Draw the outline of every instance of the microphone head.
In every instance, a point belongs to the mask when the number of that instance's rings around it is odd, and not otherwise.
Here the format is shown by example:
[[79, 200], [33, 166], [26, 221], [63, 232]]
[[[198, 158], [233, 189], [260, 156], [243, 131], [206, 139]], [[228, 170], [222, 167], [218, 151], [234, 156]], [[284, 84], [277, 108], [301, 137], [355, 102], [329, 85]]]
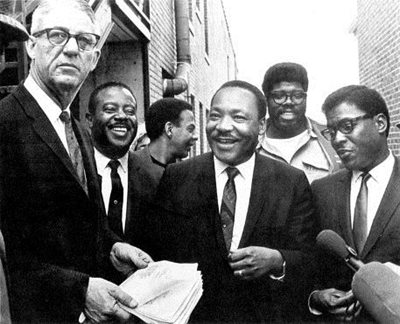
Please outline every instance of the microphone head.
[[340, 236], [335, 232], [331, 230], [322, 230], [318, 235], [316, 239], [317, 246], [334, 254], [340, 257], [341, 258], [345, 259], [348, 257], [349, 253], [348, 247], [342, 237]]
[[400, 276], [385, 265], [377, 262], [371, 262], [360, 268], [360, 269], [354, 276], [352, 283], [352, 291], [356, 297], [366, 309], [374, 318], [378, 323], [393, 324], [400, 323]]

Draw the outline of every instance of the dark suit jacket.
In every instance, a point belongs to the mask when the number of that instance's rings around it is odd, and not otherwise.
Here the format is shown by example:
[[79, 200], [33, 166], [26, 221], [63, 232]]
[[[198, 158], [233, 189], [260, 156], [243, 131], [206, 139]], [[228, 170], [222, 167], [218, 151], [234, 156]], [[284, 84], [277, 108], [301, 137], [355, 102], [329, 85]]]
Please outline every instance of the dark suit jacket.
[[13, 320], [27, 322], [75, 322], [83, 309], [89, 276], [101, 276], [100, 265], [106, 258], [105, 251], [109, 252], [115, 238], [107, 231], [103, 204], [90, 144], [86, 135], [77, 122], [73, 121], [74, 131], [81, 148], [88, 185], [88, 196], [83, 189], [75, 173], [67, 152], [48, 119], [35, 100], [23, 86], [19, 86], [15, 92], [0, 102], [0, 189], [2, 193], [0, 211], [3, 232], [7, 248], [8, 263], [11, 282], [10, 297]]
[[284, 283], [273, 280], [267, 275], [253, 281], [245, 281], [235, 278], [227, 260], [228, 253], [224, 241], [218, 208], [213, 157], [212, 153], [208, 153], [167, 167], [160, 184], [156, 202], [160, 206], [145, 217], [145, 224], [141, 228], [142, 237], [140, 244], [157, 259], [168, 259], [181, 262], [198, 262], [203, 275], [204, 285], [204, 294], [192, 318], [201, 321], [258, 322], [266, 320], [276, 320], [280, 318], [283, 304], [291, 303], [291, 316], [296, 313], [290, 288], [295, 288], [291, 283], [296, 282], [297, 287], [301, 286], [300, 276], [295, 275], [301, 273], [303, 264], [307, 259], [306, 254], [301, 251], [312, 241], [313, 212], [310, 188], [303, 172], [272, 159], [256, 155], [256, 160], [248, 212], [242, 238], [239, 247], [254, 246], [262, 246], [280, 250], [287, 263], [287, 274]]
[[164, 168], [151, 162], [152, 161], [147, 147], [139, 151], [129, 152], [128, 167], [128, 194], [127, 211], [124, 237], [129, 242], [134, 243], [138, 231], [140, 231], [136, 223], [138, 216], [139, 215], [144, 212], [143, 208], [146, 208], [149, 202], [153, 201], [156, 194], [159, 182], [164, 172]]
[[[360, 256], [361, 260], [365, 263], [373, 261], [384, 262], [391, 262], [400, 265], [400, 164], [396, 157], [394, 169], [387, 187], [374, 219], [371, 229], [363, 250]], [[312, 182], [312, 187], [315, 207], [318, 218], [318, 230], [330, 229], [336, 232], [346, 241], [347, 245], [355, 248], [352, 232], [350, 208], [350, 197], [351, 171], [346, 170], [342, 170], [332, 175]], [[342, 261], [333, 256], [329, 256], [325, 252], [320, 251], [317, 267], [317, 279], [316, 289], [336, 288], [346, 291], [351, 289], [351, 284], [353, 273]]]

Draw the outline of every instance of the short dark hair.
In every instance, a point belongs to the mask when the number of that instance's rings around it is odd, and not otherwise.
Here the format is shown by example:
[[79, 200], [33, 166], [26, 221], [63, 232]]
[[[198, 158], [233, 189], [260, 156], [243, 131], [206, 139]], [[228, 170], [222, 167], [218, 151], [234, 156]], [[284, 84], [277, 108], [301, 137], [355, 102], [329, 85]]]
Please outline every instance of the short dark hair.
[[303, 90], [307, 92], [308, 88], [308, 78], [306, 69], [301, 65], [297, 63], [287, 62], [282, 62], [272, 66], [266, 71], [262, 85], [262, 89], [264, 93], [267, 98], [274, 85], [281, 82], [299, 82], [302, 86]]
[[193, 109], [191, 105], [187, 102], [179, 99], [173, 98], [163, 98], [153, 103], [145, 113], [145, 121], [147, 134], [150, 140], [152, 141], [160, 137], [164, 131], [164, 127], [167, 122], [171, 122], [175, 125], [180, 126], [181, 116], [182, 111], [187, 110], [192, 111]]
[[232, 80], [234, 81], [229, 81], [225, 83], [216, 91], [211, 100], [211, 106], [217, 93], [221, 90], [225, 88], [240, 88], [245, 89], [251, 92], [255, 95], [257, 103], [258, 113], [259, 119], [264, 118], [266, 114], [266, 100], [264, 96], [260, 90], [255, 86], [245, 81], [239, 80]]
[[93, 115], [96, 113], [97, 99], [98, 94], [103, 90], [109, 88], [114, 88], [114, 87], [127, 89], [135, 99], [135, 101], [137, 101], [135, 96], [133, 92], [129, 86], [121, 82], [114, 81], [110, 81], [102, 84], [95, 88], [91, 94], [89, 99], [88, 108], [89, 113]]
[[322, 106], [322, 111], [326, 114], [342, 103], [345, 103], [351, 105], [355, 105], [359, 109], [363, 111], [372, 116], [377, 115], [381, 113], [385, 115], [388, 124], [386, 132], [386, 136], [388, 136], [390, 127], [390, 119], [388, 109], [385, 101], [381, 95], [375, 90], [362, 85], [350, 85], [341, 88], [335, 91], [328, 96], [325, 100]]

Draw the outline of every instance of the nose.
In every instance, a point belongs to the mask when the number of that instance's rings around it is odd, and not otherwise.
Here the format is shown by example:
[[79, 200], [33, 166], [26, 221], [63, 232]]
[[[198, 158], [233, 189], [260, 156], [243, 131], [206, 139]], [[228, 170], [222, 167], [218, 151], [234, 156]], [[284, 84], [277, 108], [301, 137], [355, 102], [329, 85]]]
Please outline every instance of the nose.
[[74, 37], [70, 37], [65, 45], [64, 44], [63, 51], [66, 53], [78, 53], [79, 51], [78, 42], [77, 44], [77, 39]]
[[196, 131], [194, 133], [193, 131], [192, 140], [194, 142], [198, 140], [198, 135]]
[[118, 119], [127, 119], [128, 117], [126, 113], [122, 107], [120, 108], [116, 111], [115, 118]]
[[335, 135], [333, 139], [332, 140], [332, 144], [335, 145], [336, 145], [343, 142], [347, 140], [347, 139], [346, 135], [341, 132], [339, 131], [341, 130], [337, 130], [335, 133]]
[[293, 104], [293, 102], [290, 95], [286, 95], [286, 99], [283, 103], [284, 105], [287, 104], [285, 105], [289, 104]]
[[224, 117], [217, 123], [216, 128], [219, 131], [224, 132], [232, 130], [233, 126], [232, 123], [232, 119], [229, 117]]

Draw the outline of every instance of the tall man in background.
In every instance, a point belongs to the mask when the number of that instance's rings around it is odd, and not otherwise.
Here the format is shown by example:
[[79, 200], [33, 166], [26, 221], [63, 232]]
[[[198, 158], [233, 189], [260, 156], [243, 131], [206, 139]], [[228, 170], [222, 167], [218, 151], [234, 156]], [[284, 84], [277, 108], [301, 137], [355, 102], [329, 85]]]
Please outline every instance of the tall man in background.
[[307, 70], [298, 63], [284, 62], [270, 67], [265, 74], [262, 88], [267, 100], [269, 118], [267, 120], [266, 131], [260, 138], [258, 149], [259, 153], [284, 162], [296, 167], [304, 171], [310, 183], [314, 180], [327, 175], [339, 169], [338, 158], [327, 140], [321, 135], [321, 131], [324, 127], [306, 116], [308, 81]]
[[147, 193], [148, 201], [152, 201], [156, 192], [159, 182], [167, 165], [187, 157], [191, 148], [197, 140], [196, 127], [193, 112], [193, 108], [188, 102], [174, 98], [163, 98], [153, 103], [146, 112], [145, 117], [146, 130], [150, 141], [149, 145], [141, 150], [134, 153], [134, 157], [140, 169], [140, 173], [146, 173], [152, 179], [147, 184], [147, 188], [143, 188]]
[[[206, 127], [207, 136], [212, 152], [168, 166], [161, 181], [155, 202], [160, 205], [153, 214], [144, 217], [145, 224], [141, 228], [143, 247], [159, 259], [167, 259], [184, 262], [198, 262], [204, 281], [204, 294], [193, 314], [192, 320], [202, 322], [246, 322], [279, 321], [284, 314], [292, 320], [298, 320], [298, 305], [292, 289], [301, 285], [302, 263], [307, 261], [306, 254], [300, 250], [312, 242], [311, 230], [313, 223], [310, 187], [303, 172], [255, 153], [259, 133], [263, 132], [266, 103], [263, 94], [256, 87], [243, 81], [233, 81], [223, 84], [212, 99]], [[286, 304], [290, 304], [291, 312], [285, 313]]]
[[[327, 119], [327, 128], [322, 132], [327, 139], [331, 141], [333, 147], [341, 159], [346, 169], [314, 182], [312, 186], [316, 210], [319, 221], [319, 230], [330, 229], [336, 232], [353, 248], [364, 263], [374, 261], [400, 263], [400, 162], [388, 149], [387, 137], [390, 129], [390, 120], [386, 103], [377, 91], [363, 86], [353, 85], [339, 89], [328, 96], [322, 107]], [[326, 319], [341, 321], [354, 319], [359, 315], [360, 305], [355, 299], [351, 289], [351, 284], [353, 273], [342, 261], [322, 253], [318, 262], [317, 290], [313, 292], [310, 298], [310, 309], [312, 313]], [[356, 320], [363, 323], [371, 320], [365, 312], [361, 312], [361, 319]]]
[[96, 46], [99, 37], [93, 12], [85, 0], [59, 0], [55, 1], [41, 1], [38, 8], [33, 12], [30, 38], [27, 43], [27, 51], [31, 60], [30, 73], [26, 81], [0, 103], [0, 189], [2, 194], [0, 213], [7, 249], [11, 283], [11, 306], [15, 322], [76, 322], [82, 310], [88, 319], [95, 322], [128, 319], [131, 315], [121, 308], [121, 304], [134, 307], [137, 303], [117, 286], [101, 278], [103, 263], [108, 261], [111, 250], [111, 260], [117, 269], [128, 273], [134, 266], [143, 267], [148, 264], [138, 256], [143, 252], [127, 244], [118, 242], [119, 238], [108, 230], [90, 142], [81, 127], [70, 115], [70, 104], [89, 72], [95, 68], [100, 53]]

